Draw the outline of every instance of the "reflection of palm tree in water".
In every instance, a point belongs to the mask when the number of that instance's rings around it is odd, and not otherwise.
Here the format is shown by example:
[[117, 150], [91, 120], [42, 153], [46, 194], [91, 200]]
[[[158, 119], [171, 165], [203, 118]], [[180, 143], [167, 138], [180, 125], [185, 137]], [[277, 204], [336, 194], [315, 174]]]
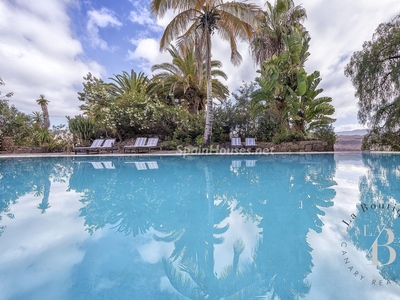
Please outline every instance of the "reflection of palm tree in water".
[[[126, 232], [130, 227], [136, 236], [139, 227], [147, 230], [152, 227], [158, 232], [155, 240], [174, 244], [174, 250], [170, 257], [164, 260], [164, 270], [174, 288], [188, 299], [246, 299], [266, 295], [269, 290], [275, 298], [293, 299], [308, 293], [311, 285], [304, 281], [312, 269], [311, 248], [305, 239], [310, 228], [320, 233], [322, 225], [319, 215], [323, 215], [321, 208], [331, 206], [334, 192], [330, 187], [335, 184], [332, 179], [335, 169], [333, 156], [321, 155], [312, 159], [307, 155], [309, 162], [292, 161], [295, 156], [277, 157], [269, 156], [263, 157], [257, 167], [247, 168], [244, 175], [241, 170], [234, 174], [229, 169], [230, 161], [226, 168], [220, 167], [227, 162], [224, 158], [215, 158], [207, 165], [208, 160], [193, 158], [189, 161], [175, 158], [163, 159], [160, 169], [166, 166], [171, 172], [137, 172], [132, 174], [129, 164], [117, 167], [119, 176], [126, 172], [126, 180], [117, 179], [115, 171], [110, 170], [106, 178], [101, 177], [79, 176], [85, 169], [80, 168], [70, 181], [70, 187], [85, 192], [85, 198], [81, 200], [85, 205], [81, 212], [87, 226], [95, 230], [107, 224], [116, 224], [120, 230]], [[217, 227], [231, 215], [231, 199], [236, 199], [236, 208], [244, 219], [256, 222], [262, 230], [262, 238], [255, 251], [256, 255], [245, 264], [243, 257], [244, 242], [239, 238], [232, 247], [233, 257], [222, 272], [216, 273], [215, 266], [215, 246], [224, 242], [221, 235], [227, 232], [229, 226]], [[192, 163], [197, 160], [197, 167]]]
[[[170, 242], [175, 241], [175, 249], [171, 256], [163, 261], [166, 274], [174, 288], [182, 295], [190, 299], [248, 299], [259, 294], [260, 281], [253, 264], [247, 264], [245, 274], [239, 267], [239, 258], [246, 247], [240, 238], [233, 244], [233, 259], [231, 265], [226, 266], [219, 276], [214, 270], [215, 261], [214, 252], [214, 245], [223, 243], [223, 238], [216, 238], [215, 234], [224, 234], [228, 229], [229, 225], [219, 229], [215, 224], [221, 223], [229, 214], [228, 204], [225, 200], [216, 205], [214, 194], [214, 182], [212, 169], [207, 165], [203, 165], [206, 182], [206, 193], [207, 205], [202, 206], [202, 211], [198, 211], [191, 221], [188, 227], [177, 230], [164, 228], [163, 230], [156, 229], [160, 232], [167, 233], [164, 237], [155, 236], [155, 240]], [[204, 203], [204, 198], [201, 194], [195, 201]]]
[[305, 296], [310, 292], [311, 284], [306, 281], [306, 275], [310, 274], [313, 266], [311, 253], [312, 249], [306, 239], [308, 232], [312, 229], [317, 232], [321, 232], [323, 224], [319, 217], [325, 213], [320, 208], [332, 206], [335, 192], [331, 187], [335, 184], [333, 178], [335, 167], [333, 156], [318, 155], [318, 156], [294, 156], [281, 156], [265, 158], [263, 162], [258, 164], [257, 172], [263, 175], [258, 177], [258, 181], [253, 180], [242, 183], [249, 186], [247, 195], [238, 195], [242, 201], [238, 202], [249, 215], [257, 214], [261, 219], [259, 226], [262, 230], [262, 237], [259, 242], [255, 257], [257, 272], [266, 276], [266, 282], [271, 282], [270, 299], [297, 299]]
[[51, 184], [51, 182], [49, 178], [43, 178], [42, 183], [41, 181], [41, 186], [36, 186], [35, 189], [36, 189], [34, 193], [36, 197], [43, 196], [42, 201], [41, 203], [37, 205], [37, 208], [40, 209], [42, 214], [44, 214], [45, 213], [47, 209], [51, 207], [49, 203], [49, 199]]
[[35, 197], [42, 197], [42, 201], [37, 206], [38, 209], [40, 209], [42, 214], [46, 213], [46, 210], [51, 207], [49, 203], [49, 199], [51, 186], [51, 182], [50, 178], [51, 174], [54, 169], [54, 165], [51, 163], [44, 160], [42, 164], [37, 164], [37, 167], [35, 168], [34, 187], [33, 191]]

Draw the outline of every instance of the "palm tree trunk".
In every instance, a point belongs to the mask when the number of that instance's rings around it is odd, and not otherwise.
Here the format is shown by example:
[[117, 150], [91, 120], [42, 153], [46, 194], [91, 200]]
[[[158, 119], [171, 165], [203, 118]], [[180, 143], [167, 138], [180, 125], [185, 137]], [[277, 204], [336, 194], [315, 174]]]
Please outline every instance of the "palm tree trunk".
[[41, 107], [43, 114], [43, 116], [44, 124], [43, 124], [46, 129], [49, 129], [50, 127], [50, 122], [48, 110], [47, 105], [42, 104]]
[[212, 96], [211, 73], [211, 34], [207, 28], [205, 29], [206, 47], [206, 81], [207, 87], [206, 85], [207, 95], [207, 102], [206, 121], [204, 134], [203, 139], [203, 144], [210, 144], [211, 142], [212, 129], [213, 117], [213, 105]]

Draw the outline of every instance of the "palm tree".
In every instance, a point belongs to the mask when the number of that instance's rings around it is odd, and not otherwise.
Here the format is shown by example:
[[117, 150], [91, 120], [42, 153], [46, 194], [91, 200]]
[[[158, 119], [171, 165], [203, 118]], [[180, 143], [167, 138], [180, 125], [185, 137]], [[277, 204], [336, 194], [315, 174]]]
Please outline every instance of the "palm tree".
[[30, 116], [34, 126], [36, 129], [40, 129], [42, 128], [43, 118], [43, 114], [37, 111], [31, 113], [33, 114], [31, 115]]
[[263, 68], [262, 64], [266, 59], [270, 59], [274, 54], [277, 55], [281, 54], [285, 48], [285, 44], [283, 38], [284, 35], [290, 34], [292, 26], [304, 32], [304, 28], [301, 24], [307, 17], [306, 11], [301, 5], [295, 6], [295, 5], [293, 0], [276, 0], [274, 7], [268, 2], [266, 3], [267, 9], [264, 13], [259, 31], [252, 36], [251, 46], [251, 50], [255, 64]]
[[[152, 71], [163, 71], [153, 76], [152, 83], [150, 89], [158, 94], [162, 94], [168, 97], [172, 96], [176, 99], [183, 100], [187, 102], [189, 113], [196, 114], [201, 110], [205, 109], [206, 99], [206, 87], [204, 77], [204, 72], [199, 79], [198, 75], [196, 56], [193, 48], [187, 48], [183, 46], [178, 48], [172, 46], [167, 49], [173, 58], [172, 63], [167, 63], [157, 64], [152, 67]], [[223, 71], [219, 69], [222, 65], [220, 61], [211, 61], [212, 91], [213, 97], [221, 101], [226, 99], [229, 94], [228, 88], [219, 81], [216, 77], [221, 77], [226, 80], [227, 76]]]
[[44, 128], [49, 129], [50, 125], [50, 121], [48, 109], [49, 100], [45, 99], [45, 95], [41, 94], [40, 93], [40, 98], [36, 100], [36, 101], [41, 107], [43, 115], [43, 124]]
[[115, 82], [107, 84], [109, 88], [111, 95], [118, 97], [125, 94], [129, 94], [133, 92], [141, 92], [146, 91], [149, 80], [143, 72], [137, 73], [132, 69], [129, 75], [126, 71], [123, 71], [122, 75], [114, 75], [115, 78], [111, 78], [109, 79]]
[[263, 62], [263, 68], [258, 72], [262, 75], [255, 80], [260, 84], [260, 89], [254, 93], [252, 101], [252, 110], [256, 114], [265, 109], [270, 109], [278, 115], [282, 126], [280, 131], [290, 131], [290, 119], [293, 112], [292, 106], [296, 104], [297, 99], [296, 94], [299, 96], [306, 92], [306, 82], [307, 76], [304, 69], [304, 64], [309, 56], [309, 38], [306, 33], [292, 27], [290, 35], [282, 35], [285, 46], [285, 50], [278, 56], [274, 55], [271, 59], [268, 59]]
[[178, 13], [167, 26], [160, 41], [160, 50], [168, 48], [173, 40], [177, 38], [178, 44], [184, 44], [188, 46], [195, 45], [195, 51], [197, 58], [199, 74], [202, 74], [202, 65], [205, 60], [206, 78], [207, 103], [206, 124], [203, 139], [204, 144], [209, 144], [211, 140], [213, 116], [213, 109], [211, 75], [211, 36], [216, 30], [222, 39], [229, 41], [231, 48], [231, 60], [234, 65], [238, 65], [242, 58], [237, 49], [237, 39], [243, 40], [250, 39], [254, 31], [258, 25], [259, 18], [261, 15], [261, 9], [254, 4], [235, 1], [227, 2], [212, 0], [199, 0], [195, 1], [183, 0], [152, 0], [150, 5], [152, 13], [157, 17], [162, 18], [169, 8]]

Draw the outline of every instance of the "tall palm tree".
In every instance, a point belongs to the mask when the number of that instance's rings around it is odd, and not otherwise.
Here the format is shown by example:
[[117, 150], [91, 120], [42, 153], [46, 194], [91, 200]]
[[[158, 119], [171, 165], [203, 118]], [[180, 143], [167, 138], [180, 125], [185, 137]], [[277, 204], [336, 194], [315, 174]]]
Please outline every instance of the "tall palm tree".
[[295, 6], [294, 1], [292, 0], [276, 0], [274, 7], [267, 1], [267, 10], [264, 12], [261, 23], [260, 30], [255, 33], [252, 37], [251, 46], [251, 50], [255, 64], [263, 68], [262, 64], [266, 59], [270, 59], [274, 54], [277, 55], [281, 54], [285, 49], [285, 45], [283, 37], [285, 35], [289, 35], [292, 27], [294, 27], [305, 32], [305, 30], [301, 23], [303, 21], [307, 18], [306, 10], [301, 5]]
[[[152, 83], [150, 89], [159, 94], [163, 94], [168, 97], [171, 95], [176, 99], [187, 101], [188, 111], [192, 114], [196, 114], [201, 110], [205, 109], [206, 99], [206, 87], [204, 78], [205, 74], [201, 74], [199, 79], [195, 52], [193, 48], [187, 48], [183, 46], [178, 48], [172, 46], [167, 49], [173, 58], [172, 63], [167, 63], [157, 64], [152, 67], [152, 71], [163, 71], [153, 76]], [[222, 65], [220, 61], [211, 61], [212, 91], [213, 97], [221, 101], [226, 99], [229, 94], [228, 88], [219, 81], [216, 77], [221, 77], [227, 80], [227, 76], [223, 71], [219, 69]]]
[[206, 75], [207, 107], [205, 130], [203, 138], [203, 142], [208, 144], [211, 140], [213, 116], [213, 109], [211, 75], [211, 36], [216, 30], [222, 39], [229, 41], [231, 48], [231, 60], [234, 65], [238, 65], [242, 58], [237, 49], [237, 39], [243, 40], [250, 39], [254, 31], [258, 25], [259, 18], [261, 15], [261, 9], [254, 4], [239, 1], [223, 2], [223, 0], [152, 0], [150, 5], [153, 15], [162, 18], [165, 14], [167, 10], [171, 9], [177, 14], [167, 26], [160, 41], [160, 50], [168, 48], [173, 40], [177, 38], [178, 44], [195, 45], [195, 49], [197, 57], [199, 74], [202, 74], [201, 66], [205, 60]]
[[50, 125], [50, 121], [48, 109], [49, 100], [45, 99], [45, 95], [41, 94], [40, 93], [40, 98], [35, 101], [41, 106], [41, 107], [43, 115], [43, 127], [47, 129], [49, 129]]

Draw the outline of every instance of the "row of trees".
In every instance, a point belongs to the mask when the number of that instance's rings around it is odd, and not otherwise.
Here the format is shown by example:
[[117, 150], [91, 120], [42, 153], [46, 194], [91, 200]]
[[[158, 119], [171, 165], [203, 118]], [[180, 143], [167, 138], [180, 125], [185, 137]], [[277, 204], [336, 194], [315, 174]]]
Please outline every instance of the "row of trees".
[[[65, 125], [54, 126], [50, 130], [50, 118], [48, 109], [49, 99], [48, 101], [42, 93], [36, 101], [38, 105], [40, 105], [42, 112], [36, 111], [29, 115], [20, 111], [13, 105], [9, 105], [9, 99], [13, 96], [14, 92], [10, 92], [3, 96], [1, 96], [1, 90], [0, 92], [0, 139], [4, 136], [12, 137], [14, 144], [24, 146], [46, 146], [53, 151], [61, 151], [65, 150], [68, 144], [72, 144], [72, 138], [68, 133]], [[0, 87], [5, 85], [4, 81], [0, 77]]]
[[[296, 6], [292, 0], [277, 0], [274, 6], [268, 3], [266, 12], [253, 4], [242, 2], [217, 2], [204, 0], [200, 1], [151, 1], [151, 10], [156, 17], [163, 17], [168, 10], [173, 10], [176, 15], [166, 28], [160, 43], [160, 49], [169, 51], [173, 62], [154, 65], [152, 69], [155, 73], [151, 79], [134, 70], [116, 75], [107, 83], [89, 73], [84, 79], [83, 91], [78, 94], [83, 104], [80, 108], [85, 116], [69, 117], [70, 129], [82, 142], [95, 133], [90, 128], [96, 128], [106, 135], [116, 135], [122, 140], [142, 134], [154, 134], [174, 144], [181, 142], [204, 144], [227, 141], [232, 133], [242, 133], [251, 134], [261, 140], [281, 142], [286, 140], [315, 138], [322, 130], [333, 144], [335, 137], [331, 123], [335, 120], [330, 117], [334, 112], [330, 97], [317, 97], [323, 91], [317, 87], [321, 80], [317, 71], [308, 76], [304, 69], [304, 63], [309, 55], [308, 51], [310, 36], [301, 24], [306, 17], [306, 11], [300, 6]], [[233, 95], [235, 102], [228, 101], [229, 90], [219, 79], [227, 79], [227, 75], [221, 70], [221, 62], [211, 59], [211, 37], [216, 32], [230, 43], [232, 64], [240, 64], [241, 56], [237, 49], [237, 40], [246, 40], [250, 43], [255, 63], [260, 66], [260, 74], [255, 83], [245, 84], [239, 90], [239, 95]], [[171, 45], [175, 40], [176, 46]]]
[[[321, 80], [319, 72], [307, 73], [303, 65], [309, 56], [308, 52], [310, 37], [302, 23], [307, 16], [304, 7], [294, 5], [293, 0], [277, 0], [273, 5], [267, 1], [265, 12], [253, 4], [242, 2], [218, 2], [204, 0], [200, 1], [151, 1], [151, 10], [156, 17], [161, 17], [170, 9], [177, 15], [166, 28], [159, 47], [170, 53], [173, 62], [154, 65], [152, 78], [133, 71], [115, 75], [108, 84], [89, 73], [84, 79], [83, 88], [78, 97], [83, 103], [80, 108], [84, 116], [68, 117], [69, 128], [80, 143], [87, 143], [99, 134], [117, 136], [122, 140], [142, 134], [157, 135], [172, 145], [183, 142], [197, 144], [228, 141], [231, 133], [254, 135], [260, 140], [277, 142], [322, 137], [334, 144], [336, 137], [332, 128], [334, 108], [329, 97], [321, 97], [322, 89], [318, 87]], [[394, 150], [400, 150], [400, 97], [398, 92], [400, 85], [399, 71], [400, 67], [400, 14], [389, 22], [379, 25], [371, 41], [365, 42], [361, 51], [355, 52], [345, 70], [345, 75], [351, 78], [359, 101], [358, 117], [361, 124], [368, 126], [371, 130], [364, 140], [363, 149], [382, 147]], [[52, 144], [62, 128], [50, 130], [50, 121], [47, 109], [48, 103], [43, 94], [37, 101], [43, 110], [29, 116], [20, 112], [6, 100], [13, 95], [8, 93], [0, 97], [0, 129], [2, 134], [12, 136], [16, 144], [35, 145]], [[231, 59], [234, 64], [240, 63], [241, 57], [237, 50], [237, 40], [248, 40], [255, 64], [259, 69], [259, 77], [250, 83], [244, 83], [237, 94], [233, 94], [233, 99], [229, 100], [230, 91], [220, 80], [228, 77], [221, 69], [221, 62], [211, 59], [211, 36], [216, 32], [231, 43]], [[0, 78], [0, 86], [5, 83]]]

